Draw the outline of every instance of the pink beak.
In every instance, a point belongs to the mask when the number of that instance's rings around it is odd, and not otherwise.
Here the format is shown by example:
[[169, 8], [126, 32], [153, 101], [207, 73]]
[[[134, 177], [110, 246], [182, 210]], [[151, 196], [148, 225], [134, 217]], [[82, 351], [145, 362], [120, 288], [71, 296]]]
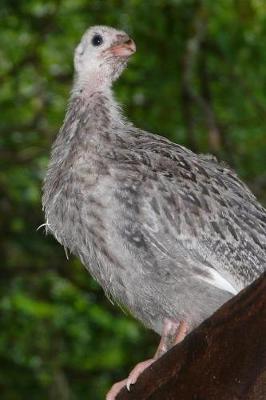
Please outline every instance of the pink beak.
[[125, 40], [120, 43], [116, 44], [113, 46], [109, 48], [109, 51], [115, 56], [119, 56], [117, 57], [123, 56], [121, 57], [133, 55], [132, 54], [136, 52], [136, 46], [134, 42], [131, 38], [126, 38]]

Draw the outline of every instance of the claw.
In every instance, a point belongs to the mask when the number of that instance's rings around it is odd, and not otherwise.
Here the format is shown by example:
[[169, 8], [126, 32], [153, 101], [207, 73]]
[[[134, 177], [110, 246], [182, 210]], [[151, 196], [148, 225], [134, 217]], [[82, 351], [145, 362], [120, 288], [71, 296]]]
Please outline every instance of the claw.
[[127, 379], [126, 379], [114, 384], [107, 394], [106, 399], [107, 400], [115, 400], [118, 394], [122, 388], [126, 386], [127, 390], [130, 391], [131, 385], [135, 384], [140, 374], [147, 368], [156, 360], [154, 359], [150, 359], [148, 360], [140, 363], [136, 365], [134, 369], [132, 370]]
[[130, 391], [130, 386], [135, 384], [140, 374], [147, 368], [156, 360], [152, 358], [152, 359], [147, 360], [136, 365], [132, 371], [130, 373], [127, 379], [126, 386], [128, 391]]

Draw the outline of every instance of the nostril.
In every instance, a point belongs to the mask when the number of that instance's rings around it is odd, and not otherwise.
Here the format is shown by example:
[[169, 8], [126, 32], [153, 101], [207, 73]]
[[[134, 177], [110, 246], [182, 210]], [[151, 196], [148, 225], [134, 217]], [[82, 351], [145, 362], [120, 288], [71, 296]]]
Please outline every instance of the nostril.
[[125, 44], [129, 45], [133, 44], [133, 43], [132, 39], [129, 39], [125, 41]]

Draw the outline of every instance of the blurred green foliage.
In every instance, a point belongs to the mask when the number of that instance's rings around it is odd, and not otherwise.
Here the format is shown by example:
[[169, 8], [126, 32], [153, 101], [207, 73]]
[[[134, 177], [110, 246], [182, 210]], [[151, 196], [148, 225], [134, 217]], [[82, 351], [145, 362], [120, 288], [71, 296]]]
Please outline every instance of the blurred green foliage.
[[35, 229], [44, 222], [41, 207], [41, 187], [51, 144], [63, 120], [73, 73], [72, 60], [73, 50], [88, 25], [105, 24], [125, 29], [136, 40], [138, 51], [127, 70], [116, 86], [117, 97], [125, 106], [125, 112], [138, 126], [162, 134], [199, 152], [213, 152], [233, 166], [264, 203], [266, 198], [266, 177], [265, 173], [266, 143], [265, 125], [266, 115], [266, 4], [264, 0], [157, 0], [151, 1], [127, 0], [1, 0], [0, 5], [0, 111], [0, 164], [1, 254], [0, 285], [0, 400], [85, 399], [101, 400], [112, 381], [124, 377], [136, 362], [152, 354], [157, 338], [107, 301], [102, 291], [76, 259], [67, 260], [63, 250], [51, 237], [45, 237], [42, 230]]

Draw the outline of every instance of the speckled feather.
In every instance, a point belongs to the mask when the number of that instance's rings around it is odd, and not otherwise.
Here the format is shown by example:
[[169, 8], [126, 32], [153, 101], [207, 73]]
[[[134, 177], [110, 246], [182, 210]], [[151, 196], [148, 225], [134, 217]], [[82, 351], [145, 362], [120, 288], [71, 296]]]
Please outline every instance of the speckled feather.
[[230, 168], [218, 163], [214, 157], [199, 155], [162, 137], [141, 130], [135, 127], [123, 117], [108, 87], [91, 91], [82, 90], [79, 85], [72, 93], [64, 123], [54, 143], [48, 172], [45, 180], [43, 202], [48, 229], [63, 246], [79, 257], [94, 278], [101, 284], [107, 295], [126, 308], [147, 326], [161, 334], [164, 318], [178, 321], [185, 318], [191, 330], [233, 295], [257, 278], [266, 268], [266, 212], [247, 187]]

